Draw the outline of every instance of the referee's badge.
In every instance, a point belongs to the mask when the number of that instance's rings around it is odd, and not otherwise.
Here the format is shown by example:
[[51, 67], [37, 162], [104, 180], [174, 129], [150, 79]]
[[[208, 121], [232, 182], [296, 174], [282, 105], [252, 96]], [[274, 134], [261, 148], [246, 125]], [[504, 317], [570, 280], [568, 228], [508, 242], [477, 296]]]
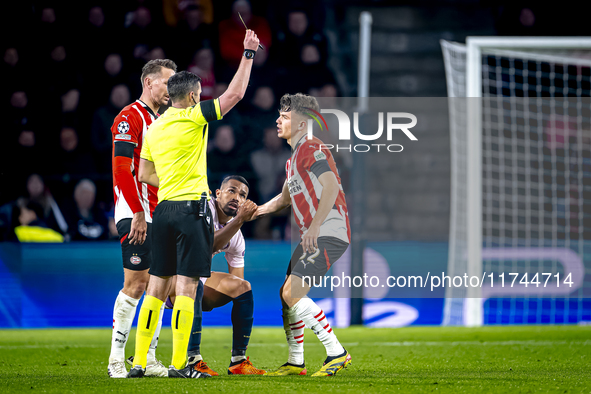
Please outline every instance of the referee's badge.
[[128, 133], [130, 126], [128, 122], [124, 121], [123, 121], [119, 123], [117, 127], [118, 132], [124, 134]]

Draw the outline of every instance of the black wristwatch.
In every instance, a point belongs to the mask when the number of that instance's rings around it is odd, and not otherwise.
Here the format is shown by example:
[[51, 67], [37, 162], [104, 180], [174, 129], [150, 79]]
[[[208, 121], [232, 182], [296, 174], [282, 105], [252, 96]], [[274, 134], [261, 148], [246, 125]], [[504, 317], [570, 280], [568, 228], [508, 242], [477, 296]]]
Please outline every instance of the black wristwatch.
[[248, 59], [254, 59], [256, 52], [256, 51], [248, 49], [245, 49], [243, 55]]

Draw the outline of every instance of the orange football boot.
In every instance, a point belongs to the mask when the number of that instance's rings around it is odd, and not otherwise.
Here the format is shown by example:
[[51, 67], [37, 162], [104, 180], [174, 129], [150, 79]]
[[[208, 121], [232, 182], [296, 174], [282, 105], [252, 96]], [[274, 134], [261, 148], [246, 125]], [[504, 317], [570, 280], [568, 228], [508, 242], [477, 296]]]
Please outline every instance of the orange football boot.
[[261, 369], [257, 369], [249, 360], [248, 356], [247, 359], [238, 364], [228, 367], [228, 374], [230, 375], [234, 374], [239, 375], [262, 375], [266, 373], [266, 371]]
[[208, 375], [215, 376], [219, 376], [219, 374], [210, 368], [205, 361], [201, 360], [199, 361], [193, 365], [193, 369], [200, 372], [210, 374]]

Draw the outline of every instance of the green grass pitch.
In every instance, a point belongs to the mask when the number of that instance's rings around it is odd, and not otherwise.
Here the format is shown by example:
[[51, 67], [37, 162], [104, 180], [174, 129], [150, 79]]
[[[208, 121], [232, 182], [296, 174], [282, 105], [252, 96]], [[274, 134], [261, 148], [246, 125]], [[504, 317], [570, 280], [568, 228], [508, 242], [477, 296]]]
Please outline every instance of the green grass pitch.
[[[307, 392], [337, 393], [410, 392], [434, 392], [473, 393], [478, 392], [528, 392], [591, 393], [591, 326], [506, 326], [502, 327], [467, 328], [415, 327], [393, 329], [348, 328], [336, 330], [338, 337], [352, 355], [353, 364], [333, 378], [313, 378], [309, 376], [296, 376], [284, 378], [257, 376], [228, 376], [226, 370], [230, 357], [231, 329], [204, 327], [202, 354], [211, 367], [222, 375], [210, 379], [188, 380], [160, 378], [129, 379], [109, 379], [106, 368], [109, 352], [111, 329], [0, 330], [0, 392], [102, 393], [107, 392], [137, 393], [254, 392], [290, 393]], [[255, 366], [272, 370], [286, 361], [287, 352], [283, 330], [279, 328], [255, 328], [248, 353]], [[309, 375], [319, 369], [325, 356], [324, 348], [310, 331], [306, 330], [305, 355]], [[157, 354], [166, 366], [171, 356], [171, 330], [163, 329]], [[133, 331], [127, 347], [128, 356], [132, 354], [135, 336]]]

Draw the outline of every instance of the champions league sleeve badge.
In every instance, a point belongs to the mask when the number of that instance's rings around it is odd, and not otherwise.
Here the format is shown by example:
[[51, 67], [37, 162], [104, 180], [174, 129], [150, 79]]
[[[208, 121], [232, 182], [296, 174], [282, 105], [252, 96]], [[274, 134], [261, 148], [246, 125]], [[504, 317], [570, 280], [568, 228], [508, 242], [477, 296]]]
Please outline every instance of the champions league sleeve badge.
[[129, 132], [130, 126], [128, 122], [124, 121], [123, 121], [118, 124], [117, 129], [119, 133], [125, 134]]

